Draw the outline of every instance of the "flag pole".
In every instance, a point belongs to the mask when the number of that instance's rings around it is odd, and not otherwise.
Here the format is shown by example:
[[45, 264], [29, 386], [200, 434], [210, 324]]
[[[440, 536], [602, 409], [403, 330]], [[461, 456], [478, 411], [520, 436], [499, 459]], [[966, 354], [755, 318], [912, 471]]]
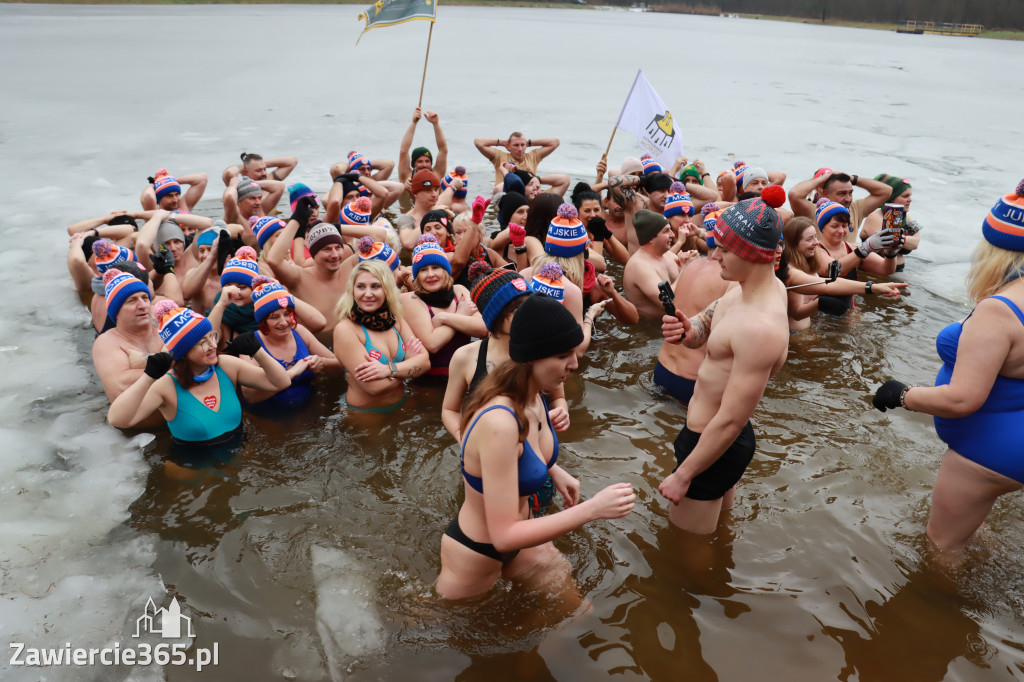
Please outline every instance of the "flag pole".
[[614, 138], [617, 127], [613, 127], [613, 130], [604, 154], [602, 158], [604, 160], [607, 162], [607, 157]]
[[425, 84], [425, 79], [427, 68], [427, 62], [429, 58], [430, 42], [431, 42], [432, 32], [434, 21], [431, 21], [428, 36], [428, 40], [424, 64], [423, 75], [421, 81], [421, 88], [419, 98], [418, 109], [422, 104], [422, 100]]

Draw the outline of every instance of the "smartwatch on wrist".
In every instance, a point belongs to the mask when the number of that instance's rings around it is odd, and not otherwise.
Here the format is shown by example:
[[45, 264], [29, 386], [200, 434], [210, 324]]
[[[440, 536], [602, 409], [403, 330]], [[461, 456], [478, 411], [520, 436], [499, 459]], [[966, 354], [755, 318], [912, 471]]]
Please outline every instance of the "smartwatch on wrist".
[[517, 254], [522, 254], [526, 253], [527, 249], [528, 248], [525, 245], [521, 246], [514, 246], [514, 252]]
[[870, 280], [868, 280], [865, 285], [865, 294], [871, 294], [872, 292], [873, 282]]
[[393, 360], [389, 360], [388, 366], [391, 371], [391, 377], [393, 378], [397, 375], [398, 371], [397, 364]]

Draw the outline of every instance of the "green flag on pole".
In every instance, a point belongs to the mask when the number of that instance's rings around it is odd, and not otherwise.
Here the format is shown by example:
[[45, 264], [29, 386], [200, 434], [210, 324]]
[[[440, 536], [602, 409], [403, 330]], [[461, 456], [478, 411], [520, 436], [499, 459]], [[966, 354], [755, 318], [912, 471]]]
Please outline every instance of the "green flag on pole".
[[396, 25], [407, 21], [420, 19], [434, 22], [436, 17], [436, 0], [377, 0], [377, 2], [361, 13], [358, 18], [366, 21], [366, 26], [360, 36], [372, 28]]

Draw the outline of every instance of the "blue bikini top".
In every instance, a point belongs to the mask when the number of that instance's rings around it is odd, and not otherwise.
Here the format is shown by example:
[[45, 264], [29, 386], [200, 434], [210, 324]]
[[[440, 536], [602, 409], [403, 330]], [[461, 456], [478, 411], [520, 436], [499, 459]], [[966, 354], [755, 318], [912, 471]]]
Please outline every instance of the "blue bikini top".
[[[546, 417], [554, 442], [552, 456], [549, 462], [545, 465], [527, 440], [523, 442], [523, 451], [518, 461], [518, 492], [520, 497], [526, 497], [541, 490], [547, 480], [549, 469], [557, 463], [559, 445], [557, 437], [551, 423], [546, 399], [542, 397]], [[464, 455], [465, 445], [474, 426], [485, 413], [497, 409], [503, 409], [509, 412], [519, 425], [518, 417], [512, 409], [503, 405], [495, 405], [481, 411], [473, 421], [464, 436], [460, 455], [461, 469], [467, 484], [479, 493], [483, 494], [483, 483], [481, 478], [470, 474], [466, 470], [464, 464]]]

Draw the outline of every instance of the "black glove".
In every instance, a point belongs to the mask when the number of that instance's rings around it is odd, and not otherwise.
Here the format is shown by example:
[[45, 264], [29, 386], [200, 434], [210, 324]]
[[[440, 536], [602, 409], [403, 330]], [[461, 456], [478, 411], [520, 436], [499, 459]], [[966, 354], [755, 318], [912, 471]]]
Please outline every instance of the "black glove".
[[601, 242], [613, 236], [609, 228], [607, 227], [605, 219], [599, 216], [592, 217], [587, 226], [587, 228], [593, 236], [594, 241]]
[[175, 263], [173, 254], [162, 244], [158, 251], [150, 257], [151, 262], [156, 273], [164, 275], [174, 272], [174, 267]]
[[193, 243], [195, 236], [198, 232], [191, 232], [185, 235], [184, 245], [186, 249]]
[[909, 387], [905, 384], [896, 380], [889, 380], [877, 389], [872, 401], [875, 408], [883, 412], [890, 408], [894, 409], [903, 406], [901, 399], [903, 391]]
[[169, 371], [173, 362], [173, 355], [169, 352], [163, 351], [148, 356], [144, 373], [155, 380], [160, 378]]
[[237, 357], [244, 354], [253, 358], [262, 347], [254, 332], [250, 331], [237, 336], [227, 344], [222, 352], [223, 354]]
[[316, 202], [314, 198], [310, 196], [304, 196], [297, 201], [295, 209], [290, 220], [295, 220], [298, 224], [297, 237], [304, 237], [313, 212], [316, 207]]
[[233, 245], [231, 235], [227, 230], [223, 229], [219, 231], [217, 246], [217, 273], [222, 275], [225, 262], [231, 257], [233, 251]]

